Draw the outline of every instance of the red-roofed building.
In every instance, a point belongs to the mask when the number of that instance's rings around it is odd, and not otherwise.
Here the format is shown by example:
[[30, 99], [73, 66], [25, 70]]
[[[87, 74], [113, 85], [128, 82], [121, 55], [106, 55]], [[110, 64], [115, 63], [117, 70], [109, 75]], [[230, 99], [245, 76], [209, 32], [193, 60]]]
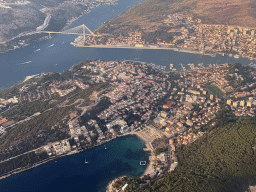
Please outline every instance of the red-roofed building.
[[8, 119], [4, 118], [0, 120], [0, 125], [6, 122], [8, 121], [6, 120]]

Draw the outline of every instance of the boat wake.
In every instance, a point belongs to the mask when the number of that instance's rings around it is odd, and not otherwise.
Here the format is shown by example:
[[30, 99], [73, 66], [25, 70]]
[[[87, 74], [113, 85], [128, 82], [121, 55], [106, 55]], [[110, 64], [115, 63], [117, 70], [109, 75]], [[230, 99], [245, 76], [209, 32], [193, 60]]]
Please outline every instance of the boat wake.
[[38, 49], [33, 52], [37, 52], [41, 50], [42, 49]]
[[18, 65], [22, 65], [27, 64], [32, 62], [33, 61], [29, 61], [27, 62], [16, 64]]

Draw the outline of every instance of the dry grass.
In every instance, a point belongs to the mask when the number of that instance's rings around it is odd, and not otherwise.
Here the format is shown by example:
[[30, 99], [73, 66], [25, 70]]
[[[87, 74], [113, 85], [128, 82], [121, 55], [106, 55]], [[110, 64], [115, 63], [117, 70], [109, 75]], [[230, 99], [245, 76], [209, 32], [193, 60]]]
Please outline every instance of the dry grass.
[[143, 20], [146, 16], [162, 14], [171, 14], [177, 12], [186, 12], [193, 15], [193, 16], [201, 19], [203, 23], [212, 24], [222, 24], [235, 25], [249, 27], [256, 27], [256, 0], [146, 0], [145, 2], [135, 6], [123, 14], [116, 18], [111, 21], [111, 23], [117, 24], [130, 21], [130, 22], [135, 21], [140, 24], [139, 20]]

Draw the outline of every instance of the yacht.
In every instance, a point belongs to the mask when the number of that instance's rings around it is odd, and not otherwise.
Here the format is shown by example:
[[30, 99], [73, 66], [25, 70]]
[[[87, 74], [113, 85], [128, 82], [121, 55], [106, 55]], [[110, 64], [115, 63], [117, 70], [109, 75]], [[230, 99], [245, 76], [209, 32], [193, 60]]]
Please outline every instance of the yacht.
[[88, 160], [87, 162], [85, 158], [85, 163], [89, 163]]

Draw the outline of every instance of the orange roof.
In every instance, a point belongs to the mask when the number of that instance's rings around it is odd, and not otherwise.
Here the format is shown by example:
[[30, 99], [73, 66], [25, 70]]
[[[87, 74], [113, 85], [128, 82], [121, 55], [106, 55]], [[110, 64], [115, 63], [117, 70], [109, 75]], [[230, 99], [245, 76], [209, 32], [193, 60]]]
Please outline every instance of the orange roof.
[[0, 120], [0, 124], [2, 124], [8, 121], [7, 120], [5, 117], [4, 119], [2, 119]]

